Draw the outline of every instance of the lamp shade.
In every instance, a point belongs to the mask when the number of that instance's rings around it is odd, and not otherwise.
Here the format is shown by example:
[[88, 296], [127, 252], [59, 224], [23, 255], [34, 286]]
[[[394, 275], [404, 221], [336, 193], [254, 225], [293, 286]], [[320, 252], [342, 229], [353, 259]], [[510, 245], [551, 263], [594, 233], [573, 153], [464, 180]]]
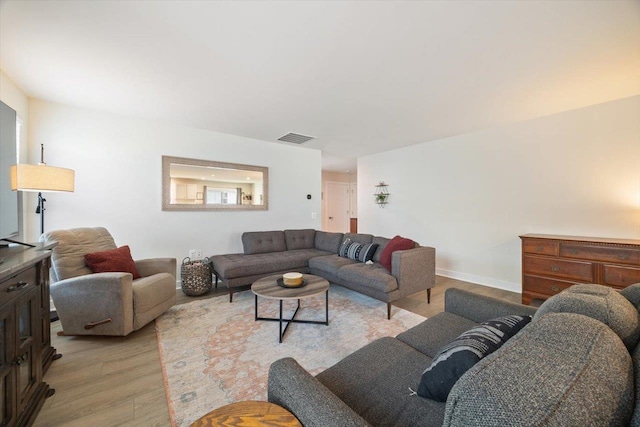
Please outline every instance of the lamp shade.
[[64, 168], [54, 167], [43, 164], [38, 165], [22, 164], [11, 166], [11, 186], [12, 190], [26, 191], [67, 192], [74, 192], [74, 182], [75, 174], [74, 170]]

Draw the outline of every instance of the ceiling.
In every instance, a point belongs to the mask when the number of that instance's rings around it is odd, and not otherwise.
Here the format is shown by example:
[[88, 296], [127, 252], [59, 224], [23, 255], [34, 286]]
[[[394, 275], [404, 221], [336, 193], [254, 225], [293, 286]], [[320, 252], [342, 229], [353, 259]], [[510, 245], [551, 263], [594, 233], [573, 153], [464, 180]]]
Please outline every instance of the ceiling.
[[135, 117], [158, 120], [278, 143], [276, 139], [291, 131], [317, 138], [302, 146], [323, 151], [323, 170], [354, 170], [357, 157], [640, 94], [640, 1], [324, 1], [286, 2], [264, 1], [14, 1], [0, 0], [0, 68], [30, 97]]

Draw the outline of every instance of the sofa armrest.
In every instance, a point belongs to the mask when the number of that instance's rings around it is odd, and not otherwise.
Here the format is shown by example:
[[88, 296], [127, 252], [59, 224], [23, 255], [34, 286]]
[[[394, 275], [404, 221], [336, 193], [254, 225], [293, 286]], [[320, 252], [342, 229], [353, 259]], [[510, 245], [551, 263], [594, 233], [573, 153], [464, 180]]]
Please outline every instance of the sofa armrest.
[[[65, 334], [72, 335], [125, 335], [133, 330], [133, 306], [132, 275], [128, 273], [97, 273], [70, 278], [50, 284], [50, 292]], [[102, 321], [109, 318], [113, 319], [109, 322], [90, 329], [85, 329], [85, 325]]]
[[435, 284], [435, 248], [429, 247], [419, 247], [411, 249], [392, 252], [392, 268], [391, 273], [397, 280], [399, 289], [406, 295], [432, 288]]
[[370, 425], [320, 382], [303, 368], [292, 358], [283, 358], [274, 362], [269, 369], [268, 382], [268, 401], [280, 405], [295, 415], [305, 427], [347, 426], [368, 426]]
[[454, 288], [446, 289], [445, 296], [445, 311], [451, 313], [464, 317], [479, 323], [489, 320], [493, 318], [508, 315], [533, 315], [537, 309], [533, 307], [516, 303], [509, 302], [463, 290]]
[[176, 277], [176, 268], [177, 262], [175, 258], [154, 258], [150, 259], [135, 260], [135, 264], [138, 271], [142, 277], [147, 277], [159, 273], [165, 272], [170, 274], [174, 277]]

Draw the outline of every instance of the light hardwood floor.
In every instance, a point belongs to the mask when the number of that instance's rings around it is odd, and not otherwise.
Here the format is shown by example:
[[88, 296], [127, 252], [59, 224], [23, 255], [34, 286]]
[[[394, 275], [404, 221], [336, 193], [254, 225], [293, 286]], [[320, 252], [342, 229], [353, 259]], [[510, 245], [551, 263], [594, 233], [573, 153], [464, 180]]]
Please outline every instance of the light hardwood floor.
[[[154, 321], [126, 337], [59, 337], [56, 333], [61, 330], [60, 321], [52, 323], [52, 344], [63, 357], [53, 363], [44, 380], [57, 390], [55, 395], [47, 399], [34, 425], [43, 426], [170, 426], [170, 421], [155, 331]], [[514, 302], [520, 302], [520, 294], [487, 287], [438, 276], [431, 295], [431, 304], [426, 303], [426, 291], [418, 293], [394, 303], [398, 307], [429, 317], [444, 310], [444, 290], [453, 287], [464, 289]], [[225, 287], [198, 299], [217, 297], [228, 298]], [[177, 289], [177, 304], [183, 304], [194, 300]]]

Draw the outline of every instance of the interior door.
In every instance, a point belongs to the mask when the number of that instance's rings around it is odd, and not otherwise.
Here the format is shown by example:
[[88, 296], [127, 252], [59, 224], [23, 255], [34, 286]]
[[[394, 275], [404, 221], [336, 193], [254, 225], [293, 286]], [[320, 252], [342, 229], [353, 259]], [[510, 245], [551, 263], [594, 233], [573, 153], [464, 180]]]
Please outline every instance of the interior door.
[[349, 184], [344, 182], [326, 182], [326, 216], [326, 231], [333, 232], [340, 232], [345, 233], [349, 231]]
[[349, 183], [349, 208], [350, 212], [349, 214], [350, 218], [357, 218], [357, 182], [353, 182]]

